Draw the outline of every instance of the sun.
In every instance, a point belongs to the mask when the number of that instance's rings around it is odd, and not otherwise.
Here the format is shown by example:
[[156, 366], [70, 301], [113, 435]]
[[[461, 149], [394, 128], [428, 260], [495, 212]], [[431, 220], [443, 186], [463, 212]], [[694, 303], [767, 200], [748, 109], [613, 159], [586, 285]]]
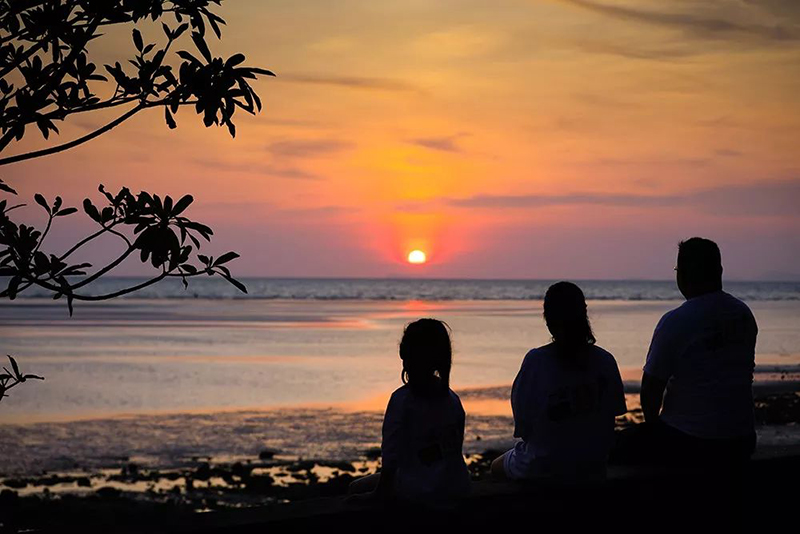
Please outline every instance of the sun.
[[422, 264], [426, 263], [427, 259], [425, 252], [418, 250], [412, 250], [408, 255], [408, 262], [412, 264]]

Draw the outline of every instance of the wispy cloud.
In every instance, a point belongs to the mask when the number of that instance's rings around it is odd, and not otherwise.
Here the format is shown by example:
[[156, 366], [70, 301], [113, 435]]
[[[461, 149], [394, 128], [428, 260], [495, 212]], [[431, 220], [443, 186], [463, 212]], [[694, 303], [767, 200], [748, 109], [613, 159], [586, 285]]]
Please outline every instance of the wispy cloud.
[[462, 148], [458, 146], [457, 141], [459, 138], [469, 135], [464, 132], [447, 136], [418, 138], [409, 140], [410, 143], [426, 148], [434, 150], [457, 153], [462, 152]]
[[300, 140], [289, 140], [277, 141], [269, 144], [266, 148], [267, 152], [278, 157], [305, 158], [328, 155], [344, 151], [354, 147], [353, 143], [335, 139], [302, 139]]
[[669, 62], [683, 62], [697, 54], [697, 49], [689, 47], [684, 43], [660, 46], [637, 43], [635, 47], [628, 43], [613, 43], [596, 40], [581, 40], [576, 43], [577, 48], [583, 52], [618, 56], [629, 59]]
[[480, 208], [531, 208], [570, 205], [632, 206], [671, 206], [679, 203], [680, 198], [672, 196], [656, 196], [596, 193], [577, 193], [561, 195], [480, 195], [459, 199], [447, 199], [446, 204], [457, 207]]
[[[683, 31], [696, 37], [715, 39], [737, 39], [746, 38], [764, 43], [775, 43], [800, 39], [800, 28], [796, 25], [797, 20], [791, 21], [783, 17], [776, 19], [771, 11], [761, 9], [755, 4], [751, 4], [762, 16], [757, 21], [752, 18], [745, 20], [734, 2], [683, 2], [682, 6], [694, 8], [697, 12], [679, 12], [662, 10], [662, 5], [674, 6], [674, 3], [653, 3], [650, 9], [586, 0], [557, 0], [557, 1], [599, 14], [618, 19], [671, 28]], [[738, 13], [736, 20], [730, 13]], [[772, 19], [766, 22], [765, 18]]]
[[800, 217], [797, 207], [800, 203], [800, 180], [788, 180], [749, 185], [723, 186], [680, 194], [659, 195], [613, 194], [586, 192], [557, 195], [479, 195], [463, 198], [451, 198], [442, 200], [446, 205], [462, 208], [507, 209], [536, 208], [585, 205], [648, 208], [662, 208], [685, 206], [716, 215], [739, 216], [789, 216]]
[[320, 176], [295, 167], [286, 167], [254, 162], [229, 162], [220, 160], [197, 158], [194, 163], [204, 168], [217, 170], [225, 172], [248, 174], [257, 174], [261, 175], [293, 179], [308, 180], [321, 180]]
[[738, 157], [743, 155], [743, 152], [737, 150], [725, 148], [721, 148], [714, 151], [717, 156], [728, 157]]
[[401, 80], [385, 78], [350, 76], [320, 75], [312, 74], [288, 74], [281, 76], [280, 79], [287, 82], [318, 85], [336, 86], [345, 88], [397, 92], [422, 92], [419, 88], [414, 85]]
[[654, 158], [650, 159], [646, 158], [641, 159], [633, 158], [602, 158], [585, 162], [588, 165], [598, 165], [614, 167], [641, 166], [657, 166], [661, 167], [668, 166], [677, 166], [700, 167], [707, 166], [710, 162], [709, 158], [686, 157], [665, 157], [663, 158]]

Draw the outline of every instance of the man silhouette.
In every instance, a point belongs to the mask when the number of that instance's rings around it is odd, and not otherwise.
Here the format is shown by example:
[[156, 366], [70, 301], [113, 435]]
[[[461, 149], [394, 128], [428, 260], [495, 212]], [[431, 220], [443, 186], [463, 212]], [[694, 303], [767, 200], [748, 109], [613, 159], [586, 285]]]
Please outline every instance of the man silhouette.
[[741, 461], [750, 457], [755, 447], [755, 440], [752, 387], [757, 329], [756, 321], [747, 305], [722, 290], [722, 268], [720, 251], [716, 243], [707, 239], [694, 237], [679, 244], [676, 274], [678, 288], [687, 300], [681, 306], [666, 313], [656, 327], [644, 367], [641, 389], [641, 404], [652, 447], [650, 453], [656, 455], [655, 461]]

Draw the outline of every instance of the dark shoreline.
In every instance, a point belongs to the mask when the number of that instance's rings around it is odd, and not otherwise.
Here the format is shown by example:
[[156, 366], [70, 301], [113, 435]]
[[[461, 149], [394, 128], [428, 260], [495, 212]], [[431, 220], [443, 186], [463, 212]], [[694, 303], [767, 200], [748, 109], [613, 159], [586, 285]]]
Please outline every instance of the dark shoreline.
[[[84, 521], [88, 513], [99, 519], [106, 515], [126, 524], [146, 524], [202, 512], [236, 509], [307, 500], [344, 494], [350, 482], [357, 477], [374, 472], [379, 468], [380, 450], [375, 448], [363, 451], [360, 458], [350, 461], [332, 461], [316, 459], [285, 460], [275, 454], [280, 451], [262, 451], [258, 458], [232, 462], [217, 462], [212, 458], [194, 458], [193, 465], [177, 469], [148, 469], [133, 463], [127, 463], [114, 472], [110, 470], [100, 473], [50, 474], [30, 477], [10, 477], [3, 479], [0, 495], [0, 510], [15, 510], [10, 517], [3, 513], [0, 520], [20, 526], [38, 528], [55, 523], [66, 525]], [[786, 431], [800, 444], [800, 392], [759, 395], [755, 403], [757, 425], [762, 431], [771, 430]], [[489, 448], [481, 453], [467, 455], [470, 472], [474, 481], [487, 480], [491, 462], [502, 451]], [[641, 410], [634, 409], [618, 419], [618, 428], [624, 428], [641, 421]]]

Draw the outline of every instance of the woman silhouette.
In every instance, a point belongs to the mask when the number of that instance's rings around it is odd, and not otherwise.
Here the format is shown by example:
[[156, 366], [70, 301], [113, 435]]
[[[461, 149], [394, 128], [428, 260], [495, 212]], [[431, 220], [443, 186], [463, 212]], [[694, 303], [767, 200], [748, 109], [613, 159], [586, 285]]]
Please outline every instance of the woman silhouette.
[[559, 282], [549, 287], [544, 300], [544, 318], [552, 337], [551, 343], [527, 352], [513, 385], [511, 399], [515, 425], [514, 436], [522, 440], [492, 463], [492, 474], [498, 478], [521, 479], [549, 476], [605, 475], [606, 461], [614, 440], [614, 417], [627, 412], [622, 382], [615, 358], [597, 345], [588, 319], [585, 298], [580, 288], [571, 282]]

